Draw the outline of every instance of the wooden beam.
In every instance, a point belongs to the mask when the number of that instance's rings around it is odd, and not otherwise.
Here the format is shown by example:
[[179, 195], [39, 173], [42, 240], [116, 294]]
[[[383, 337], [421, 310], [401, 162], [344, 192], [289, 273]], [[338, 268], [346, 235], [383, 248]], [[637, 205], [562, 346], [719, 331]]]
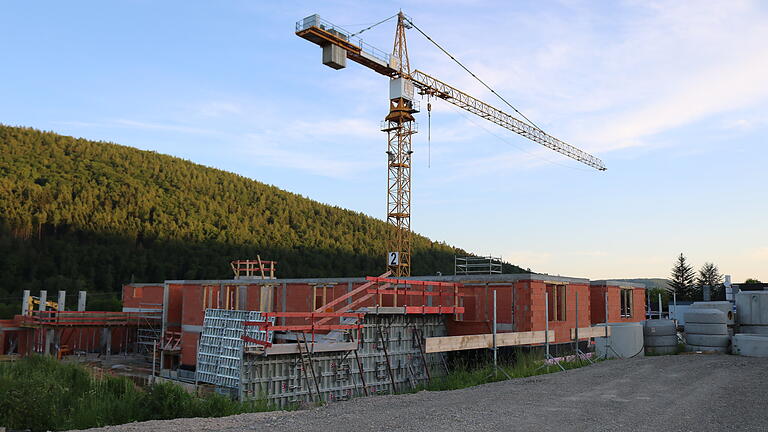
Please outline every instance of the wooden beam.
[[[587, 327], [585, 328], [579, 328], [579, 339], [583, 339], [601, 337], [606, 337], [606, 327]], [[575, 327], [570, 330], [570, 336], [572, 340], [576, 338], [575, 331]], [[607, 329], [607, 335], [610, 336], [611, 334], [611, 329], [610, 325]]]
[[[493, 347], [493, 334], [482, 334], [476, 335], [437, 337], [426, 338], [425, 351], [427, 353], [475, 349], [487, 349]], [[534, 331], [530, 332], [497, 333], [497, 346], [512, 346], [537, 344], [545, 342], [545, 331]], [[549, 339], [554, 341], [555, 335], [554, 330], [549, 330]]]

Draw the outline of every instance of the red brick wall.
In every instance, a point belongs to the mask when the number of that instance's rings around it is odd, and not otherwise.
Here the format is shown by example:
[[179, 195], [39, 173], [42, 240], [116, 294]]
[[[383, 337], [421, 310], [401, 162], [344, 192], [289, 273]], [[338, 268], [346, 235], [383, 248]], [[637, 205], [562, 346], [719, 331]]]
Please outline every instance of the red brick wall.
[[163, 284], [143, 285], [133, 285], [129, 284], [123, 286], [122, 296], [123, 302], [123, 307], [136, 308], [144, 307], [145, 308], [152, 308], [154, 307], [161, 308], [161, 306], [151, 306], [148, 304], [157, 305], [162, 305], [163, 301]]
[[[516, 331], [540, 331], [547, 329], [546, 316], [546, 306], [547, 284], [542, 281], [518, 281], [515, 286]], [[554, 317], [550, 317], [549, 329], [555, 331], [555, 339], [550, 343], [561, 343], [570, 342], [570, 330], [576, 327], [577, 315], [578, 314], [578, 327], [586, 327], [590, 325], [590, 309], [589, 286], [585, 283], [567, 283], [565, 290], [565, 319], [561, 321], [554, 321]], [[578, 292], [579, 306], [577, 312], [576, 305], [576, 296]]]
[[591, 324], [605, 323], [605, 293], [608, 292], [608, 322], [639, 322], [644, 320], [645, 306], [645, 289], [639, 288], [633, 288], [633, 308], [632, 317], [621, 317], [621, 301], [620, 294], [621, 288], [618, 286], [605, 286], [595, 285], [590, 287], [591, 305]]

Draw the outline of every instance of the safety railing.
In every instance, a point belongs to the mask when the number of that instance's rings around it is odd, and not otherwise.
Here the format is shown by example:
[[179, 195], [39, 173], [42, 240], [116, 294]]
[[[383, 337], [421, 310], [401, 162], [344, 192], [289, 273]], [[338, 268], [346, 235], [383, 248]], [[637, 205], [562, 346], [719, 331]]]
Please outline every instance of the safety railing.
[[163, 312], [159, 311], [155, 314], [151, 314], [147, 312], [114, 312], [92, 311], [34, 311], [29, 315], [25, 315], [21, 317], [21, 325], [26, 326], [85, 326], [102, 327], [125, 326], [136, 326], [142, 321], [150, 319], [160, 320]]
[[314, 27], [359, 47], [361, 51], [382, 61], [389, 65], [390, 61], [390, 54], [365, 42], [360, 38], [353, 36], [353, 33], [341, 27], [322, 19], [316, 14], [305, 18], [296, 22], [295, 29], [296, 33], [304, 31]]
[[[303, 318], [311, 322], [306, 324], [296, 325], [277, 325], [269, 321], [247, 321], [243, 322], [244, 327], [254, 326], [263, 331], [278, 331], [291, 332], [310, 333], [312, 337], [311, 341], [307, 339], [307, 342], [314, 342], [316, 333], [321, 332], [326, 332], [334, 330], [357, 330], [357, 339], [358, 341], [362, 327], [362, 320], [366, 313], [334, 312], [266, 312], [261, 314], [266, 318]], [[355, 323], [339, 324], [321, 324], [319, 321], [326, 318], [351, 318], [355, 319]], [[244, 334], [241, 338], [244, 341], [268, 347], [273, 344], [269, 341], [255, 339]]]

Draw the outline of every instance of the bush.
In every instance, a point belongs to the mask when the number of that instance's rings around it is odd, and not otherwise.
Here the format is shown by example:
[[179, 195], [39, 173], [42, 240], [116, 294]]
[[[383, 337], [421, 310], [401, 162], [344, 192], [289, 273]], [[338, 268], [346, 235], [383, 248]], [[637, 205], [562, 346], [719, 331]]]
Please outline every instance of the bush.
[[59, 362], [49, 357], [33, 356], [14, 362], [0, 363], [0, 425], [13, 429], [28, 429], [35, 431], [78, 429], [157, 419], [169, 419], [183, 417], [215, 417], [248, 412], [265, 411], [271, 407], [261, 401], [241, 403], [217, 394], [200, 397], [189, 394], [181, 387], [172, 383], [157, 383], [145, 389], [137, 387], [130, 379], [108, 375], [97, 377], [81, 365]]

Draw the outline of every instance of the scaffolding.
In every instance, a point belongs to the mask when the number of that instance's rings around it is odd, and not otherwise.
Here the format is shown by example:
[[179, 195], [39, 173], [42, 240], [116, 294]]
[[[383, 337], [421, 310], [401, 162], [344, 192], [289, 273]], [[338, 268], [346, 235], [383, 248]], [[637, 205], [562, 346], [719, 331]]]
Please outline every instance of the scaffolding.
[[261, 260], [260, 256], [257, 255], [257, 260], [236, 260], [230, 262], [231, 268], [234, 274], [234, 279], [275, 279], [276, 266], [277, 262], [275, 261], [271, 261]]
[[492, 274], [502, 274], [502, 261], [501, 257], [485, 256], [478, 257], [476, 256], [470, 256], [458, 257], [455, 257], [455, 270], [454, 275], [469, 275]]
[[136, 335], [136, 352], [145, 355], [152, 355], [155, 348], [161, 339], [162, 329], [162, 304], [156, 303], [139, 303], [137, 332]]

